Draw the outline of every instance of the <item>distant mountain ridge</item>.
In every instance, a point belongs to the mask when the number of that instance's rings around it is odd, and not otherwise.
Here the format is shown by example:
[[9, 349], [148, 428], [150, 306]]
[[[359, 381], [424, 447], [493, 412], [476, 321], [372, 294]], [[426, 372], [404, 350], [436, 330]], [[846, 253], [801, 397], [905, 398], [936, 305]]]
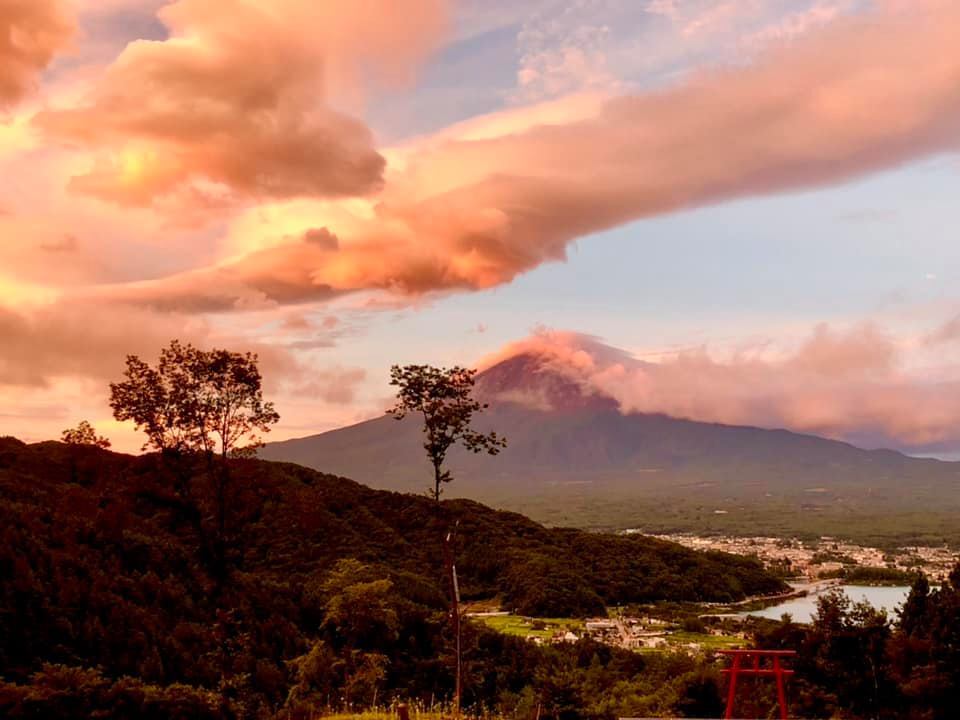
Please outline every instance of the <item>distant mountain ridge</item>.
[[[510, 446], [497, 457], [454, 452], [449, 460], [456, 480], [445, 489], [453, 496], [464, 496], [525, 513], [547, 523], [684, 530], [684, 520], [675, 527], [661, 517], [651, 524], [649, 509], [665, 502], [699, 513], [706, 526], [721, 529], [746, 509], [757, 506], [820, 517], [836, 516], [842, 529], [842, 517], [923, 511], [960, 514], [960, 463], [914, 458], [892, 450], [865, 450], [846, 443], [788, 431], [698, 422], [654, 414], [623, 414], [616, 400], [581, 385], [576, 378], [534, 353], [520, 353], [491, 366], [477, 377], [476, 395], [491, 405], [477, 425], [506, 435]], [[376, 488], [418, 492], [426, 489], [430, 476], [416, 417], [400, 421], [387, 416], [321, 434], [267, 445], [260, 455], [266, 459], [289, 461], [352, 478]]]

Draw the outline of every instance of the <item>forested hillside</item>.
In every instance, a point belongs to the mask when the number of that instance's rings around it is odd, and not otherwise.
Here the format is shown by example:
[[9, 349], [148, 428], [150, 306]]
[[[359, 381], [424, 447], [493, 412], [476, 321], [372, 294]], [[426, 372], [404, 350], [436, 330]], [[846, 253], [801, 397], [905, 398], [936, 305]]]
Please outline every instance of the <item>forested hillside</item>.
[[[445, 697], [449, 684], [441, 539], [447, 528], [457, 525], [457, 562], [465, 598], [502, 597], [505, 604], [526, 614], [579, 615], [602, 613], [605, 605], [655, 600], [730, 600], [779, 590], [782, 584], [751, 560], [719, 554], [698, 554], [674, 544], [633, 536], [613, 536], [545, 528], [525, 518], [460, 499], [437, 505], [423, 497], [385, 492], [293, 465], [249, 460], [232, 461], [228, 510], [226, 572], [216, 571], [209, 486], [213, 472], [200, 463], [118, 455], [94, 448], [53, 443], [27, 445], [10, 438], [0, 440], [0, 662], [5, 681], [44, 683], [105, 693], [134, 693], [138, 703], [196, 704], [209, 709], [228, 700], [263, 713], [284, 707], [304, 692], [326, 707], [392, 695]], [[472, 700], [489, 702], [504, 690], [493, 679], [493, 687], [470, 689]], [[110, 684], [125, 675], [145, 686]]]

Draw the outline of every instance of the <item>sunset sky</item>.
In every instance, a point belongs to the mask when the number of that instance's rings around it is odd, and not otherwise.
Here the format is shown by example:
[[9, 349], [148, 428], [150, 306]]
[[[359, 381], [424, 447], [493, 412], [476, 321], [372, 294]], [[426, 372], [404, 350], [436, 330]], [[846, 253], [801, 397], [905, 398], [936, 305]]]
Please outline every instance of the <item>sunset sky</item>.
[[414, 362], [478, 365], [521, 349], [544, 353], [586, 383], [620, 399], [624, 411], [664, 412], [695, 419], [786, 428], [948, 458], [960, 453], [960, 13], [957, 0], [460, 0], [0, 0], [0, 433], [39, 441], [87, 418], [121, 450], [138, 450], [141, 438], [110, 418], [107, 383], [120, 377], [127, 352], [151, 359], [172, 339], [260, 353], [268, 390], [283, 418], [269, 439], [306, 435], [378, 415], [388, 402], [390, 364]]

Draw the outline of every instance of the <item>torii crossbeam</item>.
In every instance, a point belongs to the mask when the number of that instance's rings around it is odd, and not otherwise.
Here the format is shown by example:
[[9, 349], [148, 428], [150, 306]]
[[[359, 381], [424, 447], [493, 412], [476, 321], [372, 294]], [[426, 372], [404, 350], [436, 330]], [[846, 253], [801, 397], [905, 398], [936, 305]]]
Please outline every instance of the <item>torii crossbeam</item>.
[[795, 656], [797, 652], [790, 650], [754, 650], [718, 650], [718, 654], [726, 655], [732, 658], [731, 667], [721, 671], [729, 676], [726, 708], [724, 718], [729, 719], [734, 718], [737, 684], [739, 676], [765, 677], [770, 676], [776, 679], [778, 702], [781, 720], [788, 720], [788, 709], [786, 696], [785, 677], [793, 674], [793, 670], [783, 668], [782, 659]]

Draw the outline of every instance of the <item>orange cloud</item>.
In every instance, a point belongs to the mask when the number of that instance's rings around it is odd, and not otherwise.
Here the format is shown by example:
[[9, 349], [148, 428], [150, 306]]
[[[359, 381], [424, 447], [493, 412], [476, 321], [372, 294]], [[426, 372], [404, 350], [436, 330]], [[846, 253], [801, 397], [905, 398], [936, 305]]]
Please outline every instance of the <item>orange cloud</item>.
[[903, 369], [910, 356], [904, 345], [872, 325], [865, 324], [843, 332], [821, 325], [794, 350], [772, 356], [768, 351], [738, 352], [722, 359], [704, 349], [667, 355], [657, 362], [646, 362], [578, 333], [543, 331], [510, 346], [484, 362], [485, 367], [507, 357], [525, 353], [540, 357], [547, 366], [579, 382], [586, 392], [598, 392], [616, 399], [624, 413], [659, 413], [697, 421], [787, 429], [841, 439], [868, 446], [950, 450], [960, 448], [960, 381], [955, 372], [943, 378], [928, 371], [921, 377]]
[[[305, 382], [308, 369], [297, 361], [288, 348], [279, 343], [266, 343], [245, 339], [231, 328], [219, 328], [204, 319], [172, 312], [158, 312], [149, 308], [110, 303], [68, 301], [47, 298], [39, 299], [24, 311], [0, 305], [0, 386], [45, 387], [54, 381], [65, 378], [106, 380], [117, 378], [122, 371], [126, 354], [133, 354], [152, 359], [174, 338], [204, 347], [215, 346], [258, 353], [268, 382], [273, 388], [287, 380]], [[9, 294], [3, 291], [2, 295], [6, 300]], [[6, 289], [0, 281], [0, 291]]]
[[[287, 329], [259, 341], [244, 339], [235, 328], [217, 328], [211, 323], [175, 313], [159, 313], [143, 307], [48, 301], [23, 312], [0, 306], [0, 424], [0, 436], [9, 433], [28, 440], [57, 439], [64, 428], [86, 417], [113, 441], [116, 449], [137, 453], [143, 441], [130, 424], [113, 422], [108, 404], [108, 381], [120, 379], [126, 354], [135, 354], [153, 363], [160, 349], [176, 338], [203, 347], [225, 347], [237, 351], [253, 351], [259, 355], [266, 393], [278, 403], [284, 423], [272, 437], [302, 435], [305, 428], [315, 429], [317, 423], [330, 427], [353, 421], [358, 408], [349, 406], [358, 400], [366, 372], [361, 368], [317, 365], [309, 355], [299, 352], [296, 343], [282, 341]], [[0, 277], [0, 298], [10, 296]]]
[[74, 23], [60, 0], [5, 0], [0, 6], [0, 109], [10, 107], [25, 97], [33, 88], [41, 72], [48, 66], [55, 54], [67, 45], [74, 33]]
[[[161, 315], [144, 308], [54, 302], [24, 313], [0, 306], [0, 337], [4, 338], [0, 351], [0, 385], [45, 386], [52, 378], [63, 377], [112, 378], [122, 372], [124, 357], [129, 353], [152, 357], [173, 338], [195, 341], [205, 338], [210, 331], [206, 323], [181, 316]], [[95, 317], [106, 318], [101, 322], [91, 322]]]
[[[392, 152], [384, 189], [374, 200], [276, 205], [258, 208], [283, 227], [283, 238], [269, 242], [251, 241], [246, 255], [194, 273], [145, 286], [112, 289], [113, 295], [143, 302], [166, 302], [176, 293], [182, 306], [202, 309], [244, 307], [251, 296], [264, 303], [322, 300], [343, 292], [376, 288], [410, 296], [433, 291], [487, 288], [507, 281], [545, 262], [564, 259], [567, 245], [578, 237], [638, 219], [733, 198], [836, 183], [960, 146], [960, 44], [960, 4], [938, 0], [919, 0], [906, 9], [886, 3], [872, 13], [841, 18], [759, 58], [755, 64], [701, 74], [672, 89], [597, 103], [560, 104], [508, 113], [464, 127]], [[303, 239], [305, 232], [324, 230], [338, 241], [321, 246]]]
[[227, 192], [258, 199], [370, 194], [381, 186], [384, 159], [374, 149], [372, 135], [363, 123], [333, 108], [332, 101], [355, 95], [372, 82], [402, 82], [442, 35], [445, 15], [444, 0], [385, 1], [248, 0], [232, 4], [228, 13], [219, 0], [176, 0], [158, 13], [169, 29], [169, 40], [131, 42], [80, 106], [39, 112], [34, 122], [49, 138], [100, 151], [90, 171], [72, 178], [72, 189], [123, 205], [144, 206], [178, 193], [201, 199]]

